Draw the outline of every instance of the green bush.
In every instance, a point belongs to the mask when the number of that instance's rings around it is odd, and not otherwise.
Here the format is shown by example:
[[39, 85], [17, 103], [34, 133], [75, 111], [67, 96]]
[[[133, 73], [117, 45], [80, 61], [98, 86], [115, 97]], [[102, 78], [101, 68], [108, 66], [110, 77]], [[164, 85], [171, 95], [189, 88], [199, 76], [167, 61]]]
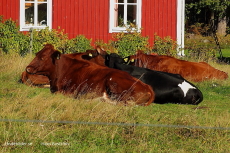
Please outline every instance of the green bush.
[[219, 41], [220, 45], [221, 48], [224, 49], [230, 48], [230, 35], [229, 34], [225, 36], [217, 36]]
[[117, 49], [119, 56], [120, 54], [123, 58], [124, 57], [135, 54], [137, 50], [149, 51], [152, 49], [150, 49], [151, 47], [149, 46], [148, 37], [143, 37], [140, 32], [137, 31], [139, 30], [132, 26], [129, 28], [127, 28], [127, 32], [129, 33], [125, 33], [123, 32], [114, 34], [113, 37], [114, 40], [109, 43], [113, 46], [113, 47]]
[[58, 31], [54, 29], [50, 30], [47, 28], [37, 31], [38, 30], [33, 30], [33, 52], [36, 52], [42, 49], [43, 45], [48, 43], [54, 45], [54, 47], [58, 50], [63, 52], [64, 53], [68, 53], [83, 52], [88, 49], [92, 49], [92, 47], [90, 44], [92, 40], [90, 39], [85, 38], [85, 36], [81, 35], [79, 35], [72, 39], [68, 39], [68, 38], [67, 34], [64, 34], [64, 30], [63, 30], [59, 32]]
[[[68, 38], [67, 34], [64, 33], [64, 30], [58, 31], [59, 29], [58, 30], [52, 29], [51, 30], [47, 28], [39, 30], [34, 29], [29, 32], [25, 34], [20, 32], [18, 27], [15, 22], [10, 19], [3, 21], [3, 17], [1, 15], [0, 18], [0, 47], [3, 52], [8, 53], [17, 53], [21, 55], [25, 55], [31, 51], [32, 49], [32, 53], [36, 53], [44, 47], [45, 46], [43, 45], [48, 43], [54, 45], [54, 47], [58, 50], [62, 51], [63, 53], [67, 53], [82, 52], [88, 49], [92, 49], [92, 46], [90, 44], [92, 40], [90, 39], [85, 38], [85, 36], [81, 35], [76, 36], [76, 38], [70, 39]], [[31, 43], [32, 44], [32, 48], [30, 48]]]
[[68, 36], [65, 34], [64, 33], [62, 29], [61, 33], [54, 29], [50, 29], [47, 28], [39, 30], [33, 29], [31, 34], [30, 32], [28, 35], [32, 35], [33, 40], [32, 41], [33, 46], [32, 51], [34, 53], [38, 52], [40, 50], [44, 47], [44, 44], [48, 44], [48, 43], [53, 45], [57, 50], [63, 51], [65, 49], [65, 45], [68, 41]]
[[64, 51], [65, 53], [69, 53], [84, 52], [89, 49], [93, 49], [93, 47], [91, 45], [92, 39], [88, 39], [83, 35], [79, 35], [74, 38], [68, 41], [67, 42], [65, 46], [65, 50]]
[[206, 61], [206, 62], [210, 60], [215, 60], [217, 56], [217, 52], [218, 48], [215, 42], [214, 38], [210, 37], [203, 37], [200, 35], [194, 35], [192, 38], [187, 36], [186, 35], [185, 44], [186, 48], [185, 48], [188, 54], [188, 57], [194, 59], [199, 60]]
[[154, 46], [152, 51], [155, 53], [159, 54], [157, 55], [161, 55], [176, 56], [177, 54], [177, 45], [176, 41], [172, 40], [169, 36], [162, 38], [158, 36], [155, 35]]
[[25, 53], [28, 52], [29, 48], [29, 38], [28, 36], [23, 34], [24, 33], [19, 32], [19, 28], [14, 21], [10, 19], [4, 21], [2, 16], [0, 16], [0, 47], [2, 51], [9, 54], [12, 53], [18, 53], [21, 55], [27, 54]]
[[102, 40], [99, 40], [95, 41], [95, 46], [99, 46], [105, 51], [109, 54], [111, 53], [115, 53], [119, 54], [117, 48], [115, 48], [115, 42], [111, 40], [107, 43], [106, 43]]
[[[2, 16], [0, 16], [0, 51], [8, 54], [12, 53], [16, 53], [21, 55], [25, 55], [30, 52], [30, 49], [32, 49], [32, 53], [35, 53], [42, 49], [44, 44], [51, 43], [58, 50], [62, 51], [64, 53], [68, 53], [83, 52], [88, 49], [94, 48], [91, 45], [92, 39], [88, 39], [83, 35], [79, 35], [72, 39], [67, 38], [69, 37], [64, 32], [64, 30], [60, 30], [60, 27], [58, 30], [52, 29], [33, 30], [29, 32], [25, 33], [21, 33], [18, 27], [15, 22], [10, 19], [4, 20]], [[137, 50], [142, 50], [145, 52], [154, 52], [160, 55], [168, 55], [173, 56], [177, 55], [177, 46], [176, 42], [169, 37], [162, 38], [155, 35], [154, 45], [153, 47], [149, 46], [148, 37], [142, 36], [138, 29], [133, 25], [127, 28], [127, 33], [122, 32], [120, 33], [116, 33], [113, 35], [113, 39], [108, 42], [110, 43], [105, 43], [101, 40], [95, 42], [95, 46], [99, 45], [103, 48], [110, 53], [113, 52], [117, 53], [123, 57], [135, 54]], [[191, 34], [187, 34], [185, 41], [186, 50], [189, 57], [193, 59], [197, 59], [205, 61], [216, 58], [218, 49], [215, 42], [214, 38], [210, 36], [208, 37], [204, 37], [200, 35]], [[229, 35], [225, 36], [218, 36], [219, 41], [222, 48], [229, 48], [230, 42]], [[32, 48], [29, 47], [32, 41]]]
[[195, 23], [195, 24], [188, 27], [187, 27], [186, 31], [189, 33], [195, 34], [196, 35], [205, 36], [210, 35], [211, 31], [211, 29], [210, 25], [209, 25], [202, 23]]

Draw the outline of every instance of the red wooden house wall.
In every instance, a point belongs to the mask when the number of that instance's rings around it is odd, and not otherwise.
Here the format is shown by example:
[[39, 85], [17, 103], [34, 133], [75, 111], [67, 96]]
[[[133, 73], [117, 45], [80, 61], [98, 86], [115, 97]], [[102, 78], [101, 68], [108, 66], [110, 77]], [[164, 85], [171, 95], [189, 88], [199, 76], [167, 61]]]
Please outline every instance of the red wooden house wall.
[[15, 21], [19, 21], [19, 14], [20, 8], [20, 4], [19, 0], [0, 0], [0, 15], [3, 15], [3, 18], [6, 19], [10, 19], [10, 18]]
[[104, 40], [106, 43], [110, 38], [111, 40], [111, 34], [109, 34], [109, 0], [67, 0], [63, 1], [57, 0], [53, 0], [53, 28], [57, 29], [60, 25], [61, 29], [65, 29], [65, 32], [68, 33], [69, 38], [77, 37], [75, 36], [80, 34], [84, 34], [87, 38], [92, 38], [93, 40], [94, 41], [100, 39]]
[[[64, 1], [57, 0], [53, 0], [53, 28], [57, 29], [59, 26], [67, 32], [70, 38], [76, 37], [76, 35], [81, 34], [85, 35], [88, 38], [93, 38], [93, 41], [102, 39], [106, 42], [112, 38], [112, 34], [109, 31], [109, 0], [96, 0], [98, 1], [90, 0], [68, 0]], [[176, 32], [177, 0], [142, 0], [142, 32], [143, 36], [149, 36], [150, 45], [152, 44], [154, 39], [154, 33], [162, 37], [169, 36], [175, 40], [176, 40]]]
[[[99, 40], [103, 40], [107, 42], [112, 38], [112, 34], [109, 31], [109, 0], [64, 0], [66, 1], [58, 0], [53, 0], [52, 3], [53, 6], [52, 11], [52, 29], [58, 29], [58, 27], [65, 30], [66, 33], [68, 33], [69, 38], [73, 38], [80, 34], [84, 35], [88, 38], [92, 38], [94, 41]], [[152, 45], [154, 38], [154, 33], [161, 37], [170, 36], [176, 41], [177, 13], [177, 0], [142, 0], [142, 32], [143, 36], [149, 36], [149, 41]], [[0, 0], [0, 15], [4, 15], [4, 19], [8, 19], [11, 18], [16, 21], [19, 21], [19, 15], [20, 7], [19, 0]]]
[[142, 34], [145, 36], [149, 36], [150, 38], [150, 43], [152, 43], [154, 39], [154, 34], [155, 34], [162, 37], [169, 36], [174, 40], [176, 40], [177, 16], [177, 0], [143, 0], [142, 3], [142, 28], [143, 26]]

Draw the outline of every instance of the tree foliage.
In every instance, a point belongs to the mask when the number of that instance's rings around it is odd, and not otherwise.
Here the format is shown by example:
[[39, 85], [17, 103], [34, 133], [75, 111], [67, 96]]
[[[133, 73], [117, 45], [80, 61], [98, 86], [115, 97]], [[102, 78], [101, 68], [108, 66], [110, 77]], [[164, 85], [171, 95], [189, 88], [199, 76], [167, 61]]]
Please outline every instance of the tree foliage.
[[227, 27], [225, 26], [230, 26], [230, 25], [228, 22], [230, 18], [230, 1], [228, 0], [186, 0], [186, 25], [188, 29], [188, 26], [194, 25], [197, 23], [203, 23], [204, 26], [208, 25], [209, 27], [212, 20], [214, 27], [214, 28], [219, 30], [222, 29], [222, 32], [227, 30]]
[[223, 17], [225, 17], [228, 12], [228, 10], [230, 6], [230, 1], [228, 0], [186, 0], [186, 10], [188, 14], [190, 9], [194, 9], [198, 15], [199, 14], [200, 14], [203, 9], [208, 9], [208, 10], [213, 12], [218, 15], [218, 16], [222, 18]]

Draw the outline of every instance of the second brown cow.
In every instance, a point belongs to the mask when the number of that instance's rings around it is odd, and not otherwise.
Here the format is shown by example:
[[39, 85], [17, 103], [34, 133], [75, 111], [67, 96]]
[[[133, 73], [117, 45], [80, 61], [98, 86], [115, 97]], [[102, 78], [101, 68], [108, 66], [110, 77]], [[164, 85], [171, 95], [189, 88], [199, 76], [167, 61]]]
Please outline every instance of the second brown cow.
[[197, 82], [206, 81], [204, 80], [218, 79], [223, 80], [228, 78], [228, 74], [215, 68], [204, 62], [193, 62], [177, 59], [173, 57], [169, 56], [161, 55], [149, 55], [145, 54], [141, 51], [138, 51], [136, 55], [129, 56], [128, 59], [130, 62], [130, 64], [136, 66], [150, 69], [160, 71], [177, 74], [179, 74], [186, 79], [192, 81]]

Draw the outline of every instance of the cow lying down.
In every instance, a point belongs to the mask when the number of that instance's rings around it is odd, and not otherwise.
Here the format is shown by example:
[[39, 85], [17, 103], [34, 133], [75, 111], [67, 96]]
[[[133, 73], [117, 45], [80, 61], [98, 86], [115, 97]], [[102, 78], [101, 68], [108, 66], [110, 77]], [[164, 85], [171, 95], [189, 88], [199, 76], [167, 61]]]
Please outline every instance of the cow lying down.
[[130, 65], [146, 68], [153, 70], [162, 71], [170, 73], [179, 74], [183, 77], [190, 81], [199, 82], [207, 80], [211, 80], [216, 79], [223, 80], [228, 78], [228, 74], [213, 67], [207, 63], [203, 62], [192, 62], [184, 60], [181, 60], [170, 56], [162, 55], [149, 55], [145, 54], [141, 51], [137, 51], [137, 53], [138, 54], [127, 57]]
[[118, 54], [112, 53], [110, 55], [106, 55], [105, 58], [105, 63], [108, 67], [118, 69], [127, 72], [132, 76], [139, 79], [143, 82], [151, 86], [153, 89], [155, 93], [155, 98], [154, 103], [164, 104], [165, 103], [191, 104], [196, 105], [200, 103], [203, 99], [203, 96], [201, 91], [194, 85], [186, 80], [178, 74], [175, 74], [157, 71], [152, 70], [144, 68], [137, 67], [135, 66], [122, 64], [125, 62]]
[[71, 58], [65, 55], [54, 49], [53, 45], [47, 44], [43, 49], [36, 54], [36, 56], [26, 68], [27, 73], [40, 75], [44, 75], [48, 77], [50, 81], [50, 89], [52, 93], [59, 92], [65, 94], [72, 94], [76, 96], [87, 93], [93, 92], [97, 94], [97, 95], [106, 99], [109, 98], [116, 101], [126, 103], [124, 104], [129, 104], [130, 101], [135, 102], [136, 105], [140, 105], [145, 106], [150, 105], [155, 98], [155, 94], [150, 86], [131, 76], [126, 72], [102, 66], [86, 60], [76, 59]]
[[[30, 86], [34, 86], [44, 88], [49, 88], [50, 86], [50, 81], [48, 77], [43, 75], [36, 74], [32, 74], [28, 73], [25, 71], [23, 71], [21, 75], [21, 77], [18, 82]], [[65, 55], [73, 59], [83, 60], [87, 60], [104, 66], [104, 62], [102, 57], [96, 58], [92, 58], [91, 56], [93, 56], [98, 55], [98, 51], [96, 50], [89, 50], [87, 51], [82, 53], [78, 53], [66, 54]], [[90, 57], [89, 54], [91, 55]]]

